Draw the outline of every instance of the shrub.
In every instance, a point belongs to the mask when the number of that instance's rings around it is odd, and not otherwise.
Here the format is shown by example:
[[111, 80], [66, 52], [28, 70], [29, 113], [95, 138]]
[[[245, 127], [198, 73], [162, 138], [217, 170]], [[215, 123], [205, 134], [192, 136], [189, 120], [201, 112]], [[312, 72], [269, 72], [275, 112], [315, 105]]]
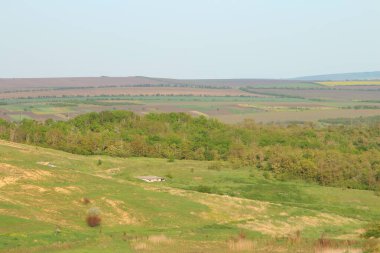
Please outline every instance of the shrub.
[[375, 190], [374, 188], [374, 193], [376, 196], [380, 196], [380, 185], [379, 185], [377, 186], [376, 186]]
[[212, 193], [213, 191], [212, 187], [204, 185], [200, 185], [196, 187], [195, 190], [199, 192], [206, 193]]
[[85, 197], [81, 199], [81, 202], [85, 205], [89, 204], [90, 203], [91, 203], [90, 199], [86, 197]]
[[230, 165], [231, 169], [235, 170], [239, 169], [243, 166], [242, 162], [243, 161], [235, 158], [234, 159], [230, 159]]
[[380, 252], [380, 244], [379, 240], [373, 239], [369, 239], [371, 240], [366, 240], [365, 244], [363, 249], [365, 253], [376, 253]]
[[100, 158], [97, 162], [98, 167], [99, 166], [102, 165], [102, 160]]
[[364, 237], [369, 238], [380, 238], [380, 222], [373, 224], [369, 226], [364, 234]]
[[271, 176], [269, 172], [265, 171], [263, 174], [263, 177], [268, 180], [271, 179]]
[[96, 207], [93, 207], [88, 210], [87, 215], [86, 221], [88, 225], [88, 226], [93, 227], [99, 226], [101, 222], [100, 211], [100, 209]]
[[228, 241], [228, 247], [231, 249], [229, 250], [238, 251], [242, 251], [253, 252], [255, 247], [255, 243], [252, 241], [247, 239], [245, 233], [241, 231], [237, 236], [238, 237], [232, 237], [230, 241]]

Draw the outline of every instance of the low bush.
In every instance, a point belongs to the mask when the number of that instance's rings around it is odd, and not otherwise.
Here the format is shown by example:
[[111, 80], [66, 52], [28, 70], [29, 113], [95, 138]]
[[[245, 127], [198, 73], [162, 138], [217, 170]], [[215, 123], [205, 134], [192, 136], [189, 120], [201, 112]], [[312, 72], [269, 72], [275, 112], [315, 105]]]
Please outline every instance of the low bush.
[[376, 223], [371, 225], [367, 228], [365, 234], [364, 232], [364, 237], [367, 238], [380, 238], [380, 222], [378, 222]]
[[101, 215], [100, 209], [96, 207], [93, 207], [88, 210], [87, 215], [86, 221], [88, 225], [88, 226], [93, 227], [99, 226], [101, 224], [101, 220], [100, 213]]
[[209, 164], [207, 168], [209, 170], [211, 170], [220, 171], [222, 167], [220, 163], [216, 162], [212, 162], [214, 163]]
[[85, 205], [87, 205], [91, 203], [90, 199], [86, 197], [85, 197], [81, 199], [81, 202]]

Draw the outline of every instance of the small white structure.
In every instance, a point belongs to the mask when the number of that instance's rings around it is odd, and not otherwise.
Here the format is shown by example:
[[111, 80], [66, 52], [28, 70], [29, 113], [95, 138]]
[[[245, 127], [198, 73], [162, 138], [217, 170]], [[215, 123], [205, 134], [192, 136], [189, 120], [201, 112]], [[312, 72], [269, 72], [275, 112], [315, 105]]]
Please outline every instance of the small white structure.
[[137, 177], [137, 178], [146, 182], [150, 182], [148, 183], [155, 182], [164, 182], [165, 180], [165, 178], [156, 176], [141, 176]]
[[49, 162], [37, 162], [37, 164], [46, 166], [54, 168], [58, 166], [56, 166], [54, 165]]

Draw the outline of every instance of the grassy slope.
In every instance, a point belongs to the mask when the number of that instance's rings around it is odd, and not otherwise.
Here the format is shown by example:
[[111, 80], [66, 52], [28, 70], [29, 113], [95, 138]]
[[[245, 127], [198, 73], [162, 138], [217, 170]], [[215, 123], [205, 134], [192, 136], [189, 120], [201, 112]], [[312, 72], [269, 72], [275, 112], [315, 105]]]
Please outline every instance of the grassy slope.
[[[264, 241], [272, 237], [283, 237], [301, 230], [303, 237], [312, 239], [319, 238], [322, 233], [331, 238], [342, 239], [358, 239], [363, 226], [372, 221], [379, 219], [380, 198], [368, 191], [346, 190], [318, 186], [294, 182], [283, 182], [272, 179], [265, 179], [260, 171], [244, 168], [233, 170], [226, 164], [221, 164], [221, 171], [208, 169], [209, 162], [187, 161], [177, 161], [170, 163], [161, 159], [135, 158], [125, 159], [106, 157], [89, 157], [70, 154], [58, 151], [5, 142], [0, 142], [0, 252], [41, 252], [102, 252], [106, 249], [113, 252], [193, 252], [201, 248], [211, 252], [229, 252], [229, 239], [243, 231], [249, 240], [257, 240], [258, 245], [267, 251]], [[101, 208], [103, 223], [102, 228], [89, 228], [85, 223], [86, 212], [92, 205]], [[135, 176], [149, 174], [173, 177], [164, 183], [150, 184], [138, 181]], [[190, 189], [201, 189], [206, 185], [214, 192], [231, 196], [202, 193]], [[91, 203], [85, 206], [80, 200], [84, 197], [90, 198]], [[60, 227], [61, 233], [55, 235], [56, 226]], [[101, 165], [96, 165], [99, 158], [103, 161]], [[58, 167], [49, 167], [46, 162], [53, 164]]]

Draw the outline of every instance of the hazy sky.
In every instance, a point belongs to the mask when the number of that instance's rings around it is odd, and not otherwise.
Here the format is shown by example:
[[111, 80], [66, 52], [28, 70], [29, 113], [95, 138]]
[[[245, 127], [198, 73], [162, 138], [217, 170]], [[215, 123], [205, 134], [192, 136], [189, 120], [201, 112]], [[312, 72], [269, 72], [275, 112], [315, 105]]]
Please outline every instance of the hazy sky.
[[102, 76], [123, 76], [140, 75], [160, 77], [189, 78], [250, 78], [259, 77], [272, 78], [290, 77], [315, 74], [380, 70], [380, 0], [375, 0], [0, 0], [0, 77]]

